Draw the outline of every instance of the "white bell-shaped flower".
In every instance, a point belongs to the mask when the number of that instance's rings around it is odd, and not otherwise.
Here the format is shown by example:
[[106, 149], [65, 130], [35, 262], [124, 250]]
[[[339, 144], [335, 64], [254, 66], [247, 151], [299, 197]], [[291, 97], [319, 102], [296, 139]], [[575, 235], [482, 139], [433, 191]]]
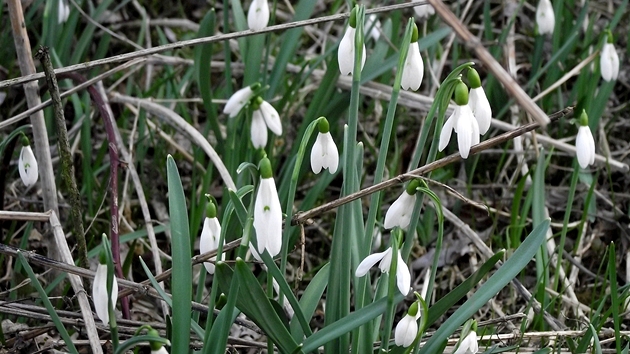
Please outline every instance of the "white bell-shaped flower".
[[416, 189], [419, 184], [417, 180], [411, 181], [406, 189], [390, 207], [385, 214], [384, 225], [385, 229], [391, 229], [397, 226], [404, 229], [409, 225], [416, 200]]
[[[360, 263], [355, 272], [355, 276], [360, 277], [365, 276], [372, 267], [377, 263], [379, 263], [379, 267], [383, 273], [388, 273], [391, 265], [392, 257], [392, 247], [389, 247], [386, 251], [372, 254], [368, 256]], [[395, 253], [397, 258], [396, 277], [397, 286], [402, 295], [406, 295], [410, 292], [411, 276], [408, 267], [404, 262], [399, 251]]]
[[601, 52], [600, 61], [600, 69], [602, 78], [606, 81], [617, 80], [619, 72], [619, 57], [613, 43], [613, 38], [612, 34], [609, 30], [607, 36], [607, 41], [604, 45]]
[[312, 171], [316, 174], [320, 173], [322, 169], [328, 169], [331, 174], [337, 172], [339, 161], [339, 154], [335, 143], [329, 131], [329, 124], [326, 118], [320, 117], [318, 124], [318, 128], [319, 132], [311, 151], [310, 159]]
[[25, 186], [29, 187], [33, 185], [37, 182], [38, 178], [38, 164], [28, 140], [24, 135], [22, 138], [22, 144], [23, 144], [18, 161], [18, 171], [21, 179]]
[[269, 159], [265, 156], [261, 161], [259, 167], [261, 177], [255, 202], [254, 209], [254, 218], [253, 225], [256, 231], [257, 247], [257, 251], [262, 254], [266, 249], [272, 257], [280, 253], [282, 244], [282, 211]]
[[[151, 354], [169, 354], [165, 347], [159, 342], [150, 341]], [[159, 332], [151, 327], [149, 325], [149, 328], [147, 332], [147, 335], [157, 337], [159, 337]], [[167, 341], [169, 346], [170, 344], [171, 343]]]
[[256, 30], [261, 30], [267, 26], [270, 18], [270, 14], [268, 2], [267, 0], [253, 0], [250, 6], [247, 19], [249, 29]]
[[381, 22], [378, 19], [377, 15], [375, 14], [370, 14], [366, 19], [365, 24], [365, 28], [370, 31], [369, 32], [368, 36], [374, 39], [374, 41], [378, 41], [380, 37]]
[[230, 118], [236, 117], [238, 115], [245, 105], [247, 105], [254, 95], [256, 89], [260, 88], [260, 84], [257, 83], [250, 86], [245, 87], [235, 92], [228, 100], [224, 108], [223, 113], [228, 114]]
[[420, 316], [420, 312], [418, 309], [418, 303], [416, 300], [410, 307], [406, 315], [400, 320], [395, 329], [395, 345], [403, 347], [409, 347], [413, 343], [416, 338], [418, 334], [418, 325], [417, 321]]
[[419, 50], [418, 39], [418, 30], [416, 25], [414, 24], [413, 34], [406, 59], [401, 79], [401, 87], [406, 90], [418, 90], [422, 82], [424, 71], [424, 64]]
[[57, 11], [58, 19], [58, 24], [61, 24], [66, 22], [68, 18], [70, 13], [70, 9], [69, 5], [66, 0], [58, 0], [58, 13]]
[[[201, 255], [202, 254], [218, 249], [221, 232], [221, 227], [217, 217], [216, 207], [212, 201], [209, 201], [206, 210], [206, 218], [205, 216], [199, 245]], [[209, 274], [214, 274], [215, 266], [212, 262], [204, 262], [204, 266]], [[212, 261], [217, 260], [216, 256], [209, 259]], [[218, 259], [221, 260], [222, 256]]]
[[595, 158], [595, 144], [593, 136], [591, 131], [588, 125], [588, 118], [584, 109], [579, 119], [580, 128], [579, 126], [576, 141], [576, 153], [579, 165], [583, 168], [587, 168], [589, 165], [594, 164]]
[[[434, 14], [435, 10], [433, 6], [429, 4], [422, 4], [424, 5], [419, 5], [414, 7], [414, 11], [417, 17], [422, 18], [428, 17]], [[424, 0], [416, 0], [412, 2], [419, 2]]]
[[169, 354], [165, 347], [164, 348], [163, 346], [158, 349], [154, 350], [152, 348], [151, 353], [152, 354]]
[[[108, 295], [107, 288], [107, 275], [108, 273], [107, 264], [102, 264], [106, 261], [102, 255], [101, 257], [101, 262], [97, 267], [92, 290], [93, 290], [92, 297], [96, 313], [99, 319], [101, 319], [102, 323], [107, 326], [109, 325]], [[116, 276], [113, 275], [112, 290], [109, 299], [111, 299], [112, 305], [115, 308], [118, 295], [118, 286]]]
[[258, 97], [254, 100], [253, 107], [254, 105], [254, 110], [252, 114], [252, 122], [250, 131], [252, 144], [256, 148], [262, 148], [266, 146], [268, 137], [267, 128], [269, 128], [272, 132], [278, 136], [282, 134], [282, 125], [278, 113], [274, 107], [260, 97]]
[[479, 127], [477, 122], [468, 103], [468, 89], [464, 83], [460, 82], [457, 86], [455, 92], [455, 99], [456, 105], [454, 111], [445, 123], [440, 134], [439, 146], [439, 151], [443, 151], [449, 143], [451, 134], [454, 129], [458, 136], [458, 148], [461, 156], [464, 160], [468, 157], [471, 147], [480, 142], [480, 136]]
[[[351, 13], [348, 27], [339, 45], [338, 52], [338, 58], [339, 68], [342, 75], [353, 75], [355, 55], [355, 42], [356, 24], [357, 18], [356, 13], [357, 11], [355, 6]], [[362, 47], [361, 64], [361, 70], [362, 70], [366, 60], [366, 49], [364, 43]]]
[[474, 330], [471, 330], [467, 336], [462, 340], [457, 348], [452, 354], [475, 354], [479, 352], [478, 345], [478, 341], [476, 333]]
[[491, 124], [492, 114], [491, 107], [484, 90], [481, 85], [481, 81], [478, 72], [471, 67], [468, 72], [468, 78], [470, 86], [469, 99], [469, 105], [474, 116], [477, 121], [480, 134], [483, 135], [489, 130]]
[[553, 7], [550, 0], [540, 0], [536, 12], [536, 21], [538, 29], [538, 33], [541, 35], [547, 34], [553, 34], [554, 29], [555, 25], [555, 16]]

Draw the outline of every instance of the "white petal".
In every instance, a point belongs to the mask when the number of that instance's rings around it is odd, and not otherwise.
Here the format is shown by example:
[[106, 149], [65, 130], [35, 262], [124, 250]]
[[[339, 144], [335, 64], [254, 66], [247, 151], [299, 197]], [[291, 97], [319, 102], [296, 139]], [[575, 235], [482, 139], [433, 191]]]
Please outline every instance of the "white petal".
[[453, 354], [476, 354], [478, 351], [478, 345], [476, 333], [477, 332], [471, 331], [461, 342], [459, 347], [457, 349]]
[[358, 266], [355, 272], [355, 277], [361, 277], [367, 274], [370, 269], [378, 262], [382, 260], [386, 253], [391, 252], [391, 248], [389, 248], [386, 251], [372, 254], [366, 257]]
[[538, 28], [538, 32], [542, 35], [547, 33], [552, 34], [555, 26], [555, 19], [554, 10], [550, 0], [540, 0], [537, 8], [536, 15], [536, 20]]
[[366, 18], [365, 25], [365, 29], [369, 30], [369, 36], [373, 38], [377, 42], [380, 37], [380, 32], [381, 24], [376, 15], [377, 14], [371, 14]]
[[23, 146], [21, 150], [20, 155], [18, 162], [18, 171], [22, 180], [26, 187], [30, 187], [36, 183], [38, 179], [38, 166], [37, 161], [33, 153], [32, 149], [29, 144], [28, 146]]
[[411, 195], [405, 190], [399, 197], [390, 207], [387, 211], [385, 217], [384, 221], [384, 225], [385, 229], [391, 229], [396, 226], [404, 229], [409, 225], [411, 216], [414, 206], [416, 199], [416, 195]]
[[391, 267], [392, 253], [392, 249], [390, 246], [385, 252], [381, 261], [379, 264], [379, 267], [382, 273], [389, 273]]
[[275, 182], [273, 178], [261, 179], [256, 199], [254, 209], [254, 220], [253, 225], [256, 231], [258, 243], [257, 249], [260, 254], [266, 249], [272, 257], [280, 253], [282, 242], [282, 211], [276, 188]]
[[261, 112], [265, 122], [267, 126], [274, 134], [278, 136], [282, 135], [282, 126], [280, 118], [278, 113], [274, 107], [269, 103], [265, 101], [262, 101], [259, 110]]
[[165, 347], [163, 346], [159, 348], [161, 349], [155, 350], [151, 350], [151, 354], [169, 354]]
[[460, 106], [460, 115], [457, 119], [457, 127], [456, 129], [458, 137], [458, 146], [460, 154], [464, 160], [468, 157], [471, 146], [478, 137], [479, 133], [478, 125], [468, 105]]
[[617, 80], [618, 76], [619, 68], [619, 58], [617, 53], [612, 43], [605, 43], [601, 53], [600, 62], [600, 69], [602, 77], [605, 81]]
[[4, 102], [7, 95], [7, 93], [3, 91], [0, 91], [0, 104], [1, 106], [3, 102]]
[[249, 101], [253, 97], [254, 93], [251, 88], [247, 86], [235, 92], [228, 100], [224, 108], [223, 113], [228, 114], [230, 118], [236, 117], [242, 109]]
[[311, 153], [310, 159], [312, 171], [316, 174], [320, 173], [323, 167], [324, 161], [323, 143], [321, 139], [322, 134], [320, 133], [317, 137], [315, 142], [312, 148]]
[[[417, 16], [421, 18], [427, 17], [434, 14], [435, 10], [432, 5], [428, 4], [424, 4], [426, 5], [421, 5], [414, 7], [414, 10]], [[422, 0], [417, 0], [413, 2], [417, 2]]]
[[[355, 52], [355, 37], [356, 29], [349, 26], [348, 27], [339, 45], [338, 52], [338, 58], [339, 68], [342, 75], [349, 75], [353, 73], [354, 66]], [[366, 52], [365, 45], [363, 45], [363, 50], [362, 61], [361, 70], [365, 64], [366, 58]]]
[[579, 165], [583, 168], [587, 168], [590, 164], [594, 163], [595, 151], [594, 139], [591, 131], [588, 126], [580, 126], [576, 139], [576, 153]]
[[339, 160], [339, 156], [338, 151], [330, 132], [325, 133], [318, 133], [318, 135], [311, 151], [311, 166], [314, 173], [317, 174], [324, 168], [328, 168], [330, 173], [334, 173], [337, 171]]
[[70, 8], [66, 0], [58, 0], [58, 24], [61, 24], [66, 22], [69, 16], [70, 12]]
[[[217, 249], [219, 245], [220, 236], [221, 232], [221, 227], [219, 223], [217, 218], [208, 218], [204, 218], [204, 223], [201, 234], [199, 247], [200, 249], [200, 253], [203, 254]], [[204, 266], [209, 274], [214, 274], [215, 267], [213, 263], [208, 262], [204, 262]], [[210, 260], [216, 259], [216, 257], [212, 257]]]
[[267, 0], [253, 0], [248, 12], [248, 27], [253, 30], [260, 30], [266, 27], [268, 23], [270, 16], [269, 8]]
[[411, 276], [408, 268], [401, 256], [400, 251], [398, 251], [397, 256], [397, 265], [396, 274], [397, 286], [399, 290], [405, 296], [410, 292]]
[[452, 132], [456, 124], [457, 118], [456, 114], [459, 106], [456, 106], [454, 111], [449, 118], [445, 122], [440, 134], [439, 145], [439, 151], [442, 151], [448, 146]]
[[489, 130], [491, 123], [492, 113], [490, 105], [484, 90], [481, 86], [477, 88], [471, 88], [469, 96], [469, 104], [474, 116], [478, 123], [479, 129], [481, 135], [485, 134]]
[[[93, 284], [93, 292], [92, 296], [97, 316], [100, 318], [104, 325], [109, 325], [109, 316], [107, 294], [107, 264], [99, 264], [97, 268]], [[116, 303], [118, 292], [118, 284], [115, 276], [113, 276], [111, 299], [114, 308]]]
[[417, 335], [418, 330], [418, 326], [415, 317], [407, 314], [399, 322], [396, 327], [395, 332], [395, 344], [398, 346], [407, 347], [411, 345], [415, 339]]
[[420, 54], [419, 49], [418, 42], [414, 42], [410, 44], [409, 50], [403, 70], [401, 81], [401, 87], [406, 90], [409, 90], [410, 88], [415, 91], [420, 87], [423, 78], [424, 70], [424, 66], [422, 58]]
[[267, 127], [265, 123], [264, 119], [260, 110], [255, 110], [252, 115], [252, 120], [250, 132], [251, 138], [252, 143], [255, 148], [263, 148], [266, 146], [268, 137]]

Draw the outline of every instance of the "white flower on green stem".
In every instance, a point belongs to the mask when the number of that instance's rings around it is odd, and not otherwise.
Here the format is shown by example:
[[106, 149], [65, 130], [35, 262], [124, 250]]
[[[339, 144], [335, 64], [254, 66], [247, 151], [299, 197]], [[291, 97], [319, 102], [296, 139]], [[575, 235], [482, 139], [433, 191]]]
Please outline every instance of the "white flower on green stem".
[[480, 136], [479, 127], [477, 122], [468, 103], [468, 88], [463, 82], [459, 82], [455, 90], [455, 99], [456, 105], [454, 111], [445, 123], [440, 134], [439, 146], [439, 151], [443, 151], [448, 144], [453, 130], [457, 133], [458, 139], [458, 147], [460, 154], [463, 159], [467, 158], [470, 152], [470, 148], [480, 142]]
[[28, 140], [29, 139], [22, 135], [22, 147], [18, 161], [18, 171], [21, 179], [25, 186], [29, 187], [33, 185], [37, 182], [38, 178], [38, 164]]
[[468, 78], [470, 86], [471, 86], [469, 94], [469, 105], [474, 116], [477, 121], [480, 135], [484, 135], [489, 129], [491, 124], [492, 114], [491, 107], [481, 83], [478, 72], [471, 67], [468, 72]]
[[411, 181], [406, 189], [390, 207], [385, 214], [384, 225], [385, 229], [391, 229], [397, 226], [404, 229], [409, 225], [416, 200], [416, 189], [420, 183], [416, 180]]
[[[414, 7], [414, 11], [417, 17], [421, 18], [428, 17], [434, 14], [435, 10], [433, 6], [429, 4], [422, 4], [424, 5], [419, 5]], [[418, 2], [423, 0], [416, 0], [413, 2]]]
[[[338, 47], [338, 58], [339, 68], [342, 75], [349, 75], [353, 74], [355, 57], [355, 42], [356, 24], [357, 18], [356, 13], [357, 11], [355, 6], [351, 13], [348, 27]], [[366, 49], [364, 43], [362, 47], [361, 70], [362, 70], [366, 60]]]
[[419, 50], [418, 39], [418, 29], [414, 22], [413, 32], [404, 67], [401, 80], [401, 87], [406, 90], [411, 89], [415, 91], [420, 87], [424, 73], [424, 64]]
[[[392, 259], [392, 247], [389, 247], [386, 251], [372, 254], [368, 256], [360, 263], [355, 272], [355, 276], [361, 277], [367, 274], [370, 269], [377, 263], [379, 263], [379, 267], [383, 273], [389, 273]], [[407, 295], [409, 293], [411, 281], [411, 276], [409, 270], [403, 260], [399, 251], [396, 254], [397, 259], [396, 276], [396, 281], [398, 289], [403, 295]]]
[[538, 33], [541, 35], [546, 34], [553, 34], [554, 29], [555, 25], [555, 16], [553, 7], [550, 0], [540, 0], [536, 12], [536, 21], [538, 29]]
[[329, 131], [329, 124], [326, 118], [321, 117], [318, 123], [318, 135], [311, 151], [310, 159], [312, 171], [316, 174], [320, 173], [322, 169], [328, 169], [331, 174], [337, 172], [339, 161], [339, 154], [335, 143]]
[[69, 16], [70, 12], [70, 8], [67, 2], [67, 0], [58, 0], [58, 24], [61, 24], [66, 22]]
[[[108, 273], [107, 264], [104, 264], [105, 260], [102, 255], [94, 277], [92, 298], [97, 316], [101, 320], [104, 325], [108, 326], [109, 324], [108, 294], [107, 287], [107, 275]], [[113, 275], [112, 289], [110, 297], [113, 307], [115, 307], [118, 295], [118, 286], [116, 276]]]
[[395, 329], [395, 345], [403, 347], [409, 347], [413, 343], [417, 336], [418, 332], [418, 325], [417, 320], [420, 316], [420, 311], [418, 311], [418, 302], [414, 302], [410, 307], [407, 313], [398, 323]]
[[270, 14], [268, 2], [267, 0], [253, 0], [250, 6], [247, 19], [249, 29], [256, 30], [260, 30], [264, 28], [268, 25]]
[[[221, 227], [217, 217], [216, 207], [212, 201], [209, 201], [206, 210], [206, 217], [204, 218], [204, 222], [201, 234], [199, 247], [201, 254], [216, 250], [218, 249], [221, 232]], [[204, 262], [204, 266], [209, 274], [214, 274], [215, 266], [212, 262]], [[216, 260], [216, 256], [209, 259], [212, 261]], [[222, 256], [218, 258], [221, 260]]]
[[587, 168], [589, 165], [594, 164], [595, 158], [595, 144], [593, 136], [591, 131], [588, 125], [588, 118], [584, 110], [583, 111], [579, 119], [580, 128], [579, 126], [576, 141], [576, 153], [579, 165], [583, 168]]
[[602, 77], [605, 81], [617, 80], [619, 72], [619, 57], [613, 43], [613, 38], [612, 33], [608, 30], [607, 36], [607, 40], [602, 49], [600, 59], [600, 69]]
[[460, 341], [459, 345], [453, 354], [475, 354], [479, 351], [478, 346], [478, 341], [476, 331], [471, 330], [467, 336], [462, 340]]
[[377, 42], [380, 37], [381, 22], [378, 19], [378, 18], [376, 14], [370, 14], [366, 19], [365, 24], [365, 28], [370, 31], [369, 32], [369, 37], [372, 37]]
[[[151, 354], [169, 354], [165, 347], [160, 342], [154, 341], [150, 341]], [[146, 333], [150, 336], [159, 337], [159, 332], [151, 327], [149, 325], [148, 333]], [[170, 344], [171, 343], [167, 341], [169, 346]]]
[[223, 113], [228, 114], [230, 118], [236, 117], [240, 112], [244, 106], [248, 104], [255, 94], [254, 90], [260, 87], [260, 84], [256, 83], [256, 84], [249, 86], [243, 88], [235, 92], [228, 100], [224, 108]]
[[254, 218], [253, 225], [256, 231], [257, 246], [256, 249], [261, 255], [266, 249], [272, 257], [280, 253], [282, 245], [282, 211], [274, 179], [272, 173], [270, 161], [267, 157], [264, 157], [259, 164], [259, 169], [261, 178], [254, 206]]
[[271, 104], [265, 101], [261, 97], [257, 97], [253, 103], [254, 110], [252, 116], [252, 120], [251, 131], [250, 129], [252, 145], [256, 148], [264, 148], [267, 143], [267, 128], [269, 128], [272, 132], [278, 136], [282, 134], [282, 125], [277, 111]]

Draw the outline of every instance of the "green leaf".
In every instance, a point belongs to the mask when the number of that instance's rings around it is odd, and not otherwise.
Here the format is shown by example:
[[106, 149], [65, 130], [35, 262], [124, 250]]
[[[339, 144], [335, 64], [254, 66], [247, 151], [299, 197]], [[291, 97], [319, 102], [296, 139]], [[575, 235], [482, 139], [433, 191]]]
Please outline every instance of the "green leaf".
[[222, 309], [213, 325], [209, 336], [210, 340], [205, 343], [204, 354], [218, 353], [222, 353], [226, 351], [228, 336], [234, 319], [234, 315], [236, 300], [238, 296], [238, 291], [240, 283], [238, 272], [235, 277], [233, 277], [226, 305]]
[[[313, 315], [325, 290], [328, 283], [330, 263], [326, 263], [310, 281], [302, 296], [299, 301], [303, 313], [306, 318], [311, 318]], [[295, 340], [302, 340], [304, 336], [304, 332], [303, 332], [299, 322], [295, 318], [290, 322], [290, 327], [292, 335]]]

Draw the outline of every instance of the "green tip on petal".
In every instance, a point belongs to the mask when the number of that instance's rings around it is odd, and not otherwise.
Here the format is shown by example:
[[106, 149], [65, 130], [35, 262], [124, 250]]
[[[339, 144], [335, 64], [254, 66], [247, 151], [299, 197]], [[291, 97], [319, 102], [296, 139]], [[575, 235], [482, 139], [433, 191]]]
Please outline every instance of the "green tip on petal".
[[472, 89], [473, 88], [477, 88], [481, 87], [481, 81], [478, 72], [473, 68], [469, 68], [467, 75], [468, 81]]
[[583, 109], [581, 114], [579, 118], [579, 122], [580, 126], [588, 126], [588, 116], [584, 109]]
[[206, 217], [209, 218], [216, 218], [217, 216], [217, 210], [216, 206], [212, 200], [209, 200], [206, 206]]
[[418, 310], [418, 303], [417, 301], [413, 303], [412, 304], [409, 309], [407, 313], [408, 315], [416, 317]]
[[612, 43], [610, 44], [614, 43], [614, 40], [612, 32], [611, 32], [609, 28], [606, 32], [607, 36], [607, 43]]
[[256, 96], [251, 102], [252, 108], [254, 111], [259, 109], [259, 108], [263, 101], [262, 97], [258, 96]]
[[270, 161], [267, 157], [263, 157], [265, 158], [262, 158], [259, 164], [259, 169], [261, 177], [261, 178], [266, 179], [271, 178], [273, 177], [271, 165]]
[[258, 82], [255, 83], [249, 86], [251, 90], [255, 92], [256, 91], [260, 89], [261, 88], [261, 84]]
[[318, 121], [318, 131], [323, 134], [328, 133], [329, 131], [329, 124], [328, 120], [324, 117], [320, 117]]
[[24, 146], [29, 146], [30, 144], [30, 142], [27, 136], [22, 133], [21, 132], [20, 141], [23, 147]]
[[414, 195], [417, 191], [418, 186], [419, 188], [420, 183], [418, 179], [413, 179], [408, 185], [406, 189], [406, 192], [410, 195]]
[[462, 106], [467, 105], [468, 103], [468, 88], [464, 82], [460, 80], [455, 89], [454, 99], [457, 105]]
[[418, 29], [418, 28], [414, 21], [413, 26], [413, 30], [411, 39], [411, 43], [417, 42], [419, 38]]
[[355, 6], [352, 10], [350, 15], [349, 22], [350, 27], [355, 28], [357, 27], [357, 18], [358, 6]]

